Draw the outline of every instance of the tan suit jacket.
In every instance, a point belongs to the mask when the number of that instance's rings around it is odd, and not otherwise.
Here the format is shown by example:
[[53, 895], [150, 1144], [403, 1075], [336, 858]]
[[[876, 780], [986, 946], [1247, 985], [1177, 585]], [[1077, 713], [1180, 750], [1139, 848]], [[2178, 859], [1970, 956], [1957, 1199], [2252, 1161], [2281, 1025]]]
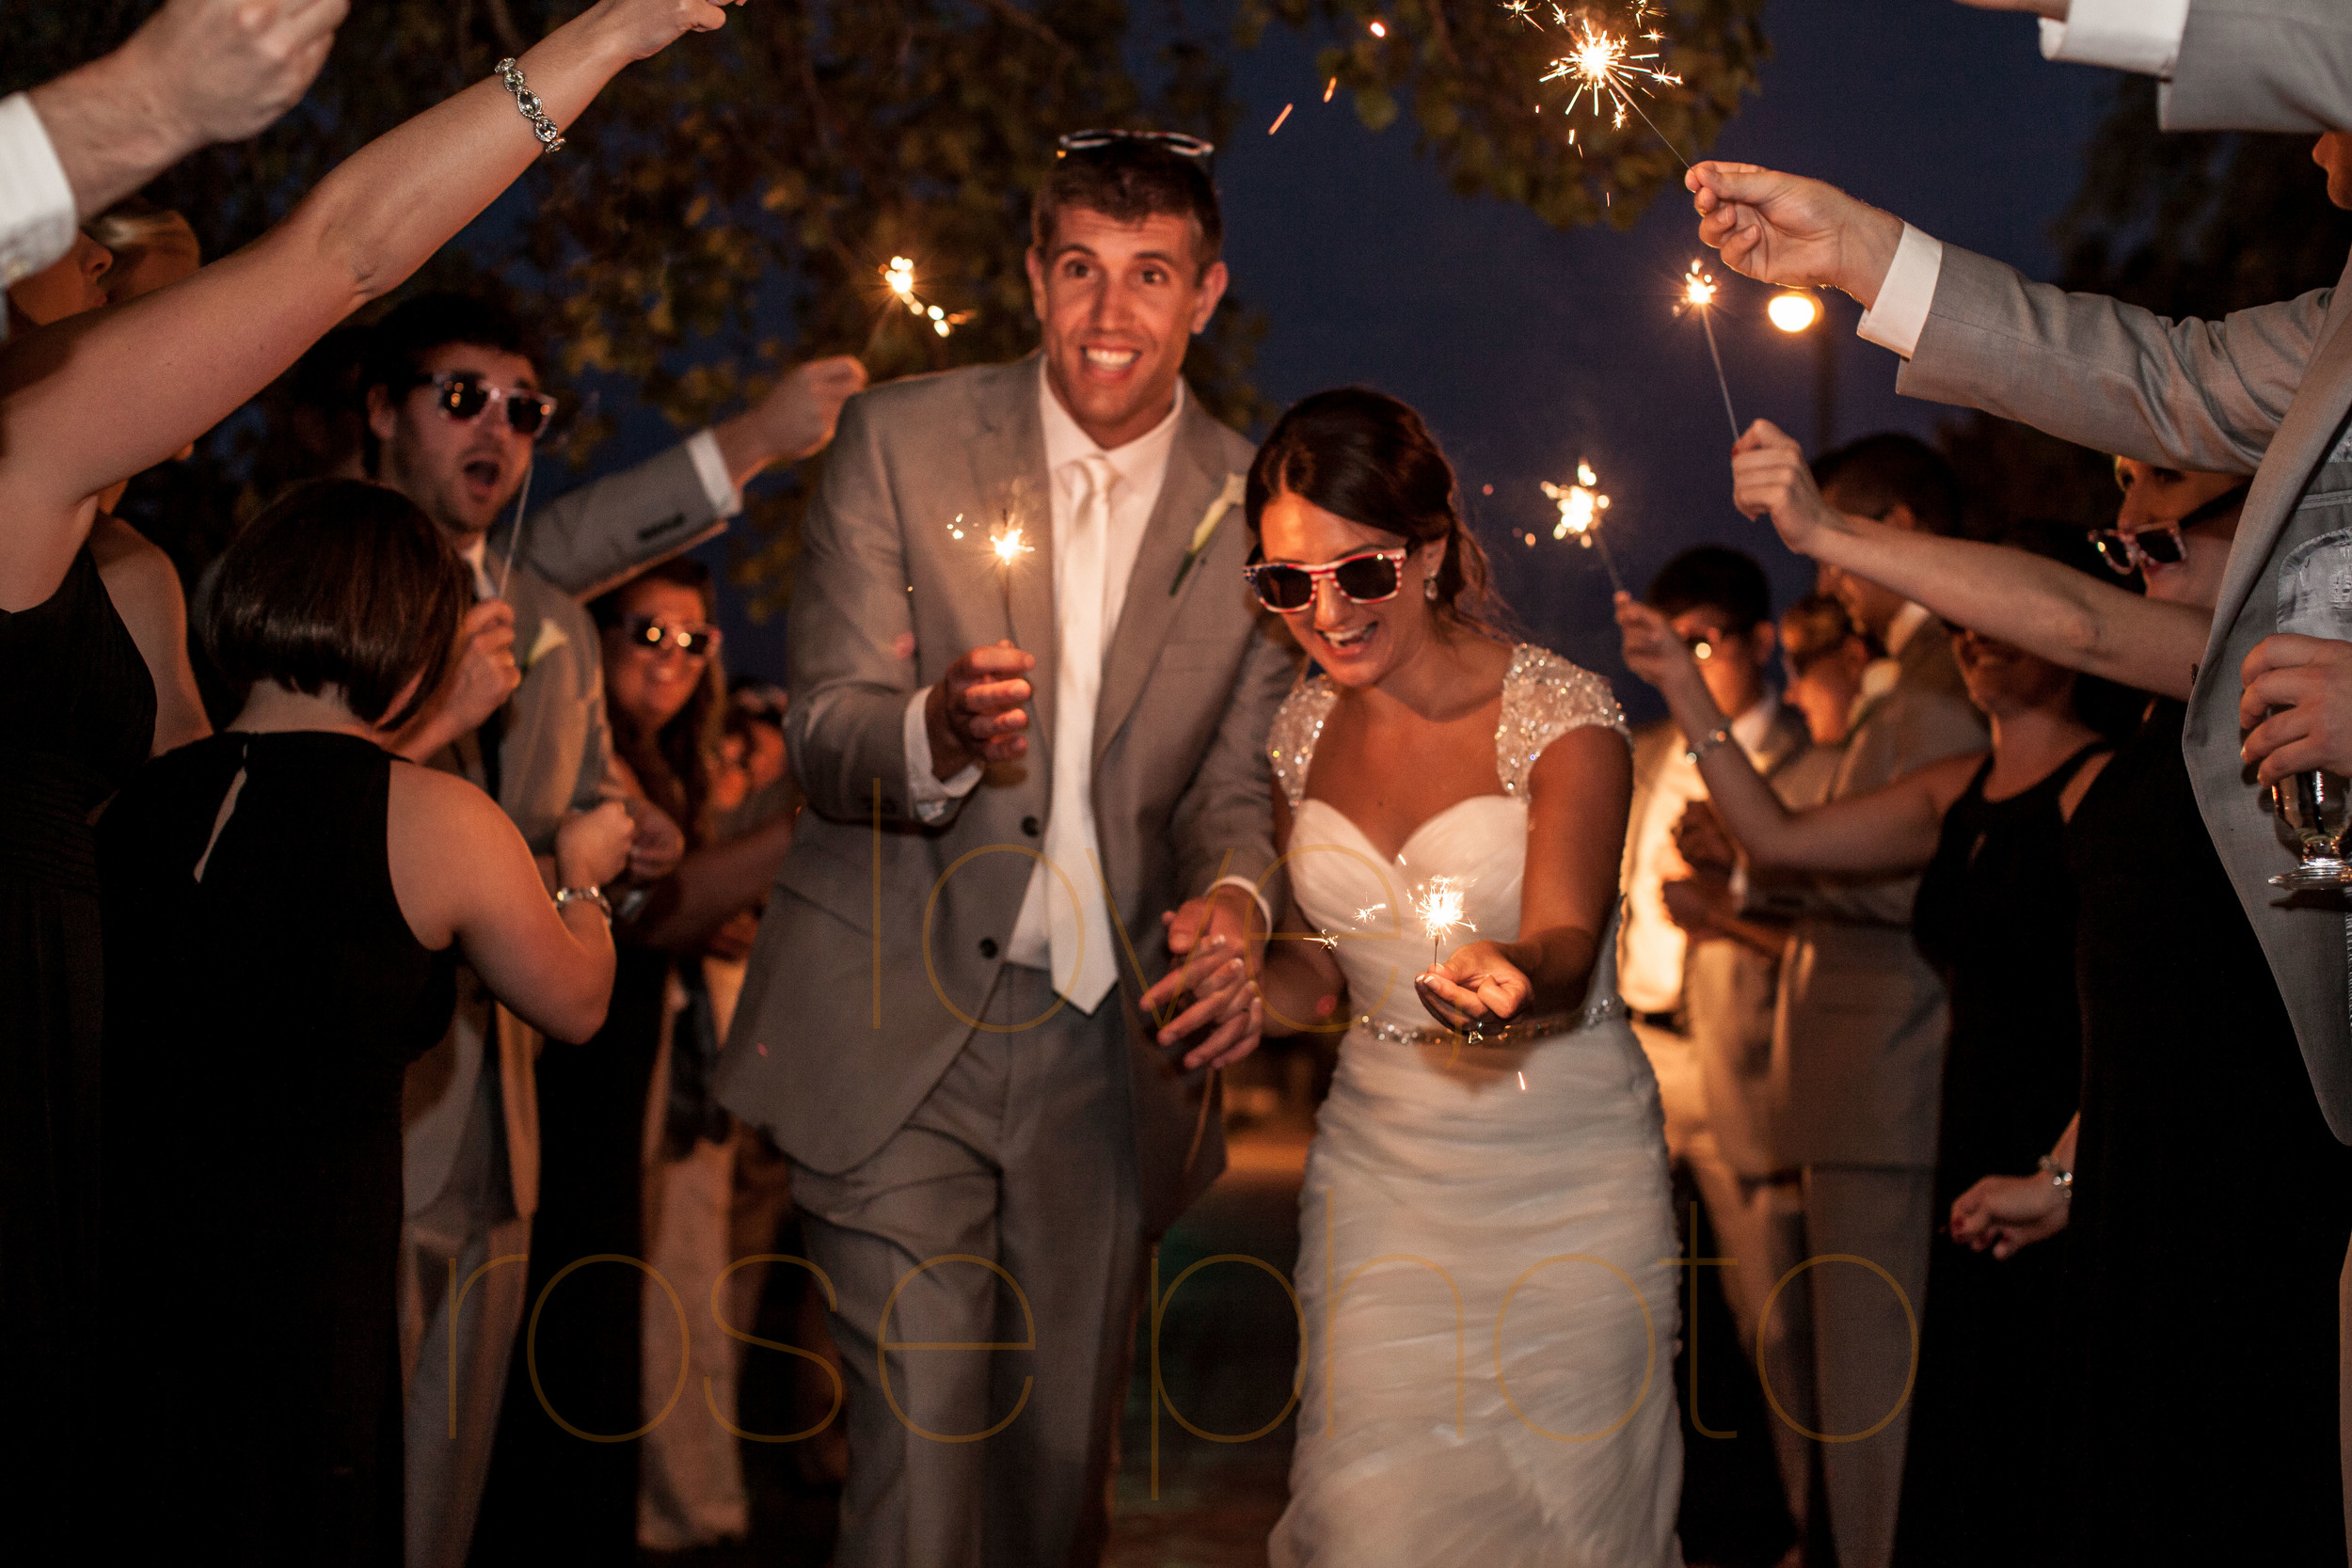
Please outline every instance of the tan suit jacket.
[[[604, 793], [611, 749], [602, 689], [599, 639], [577, 600], [517, 565], [506, 594], [516, 610], [516, 655], [525, 667], [521, 683], [504, 711], [499, 802], [537, 854], [551, 853], [556, 828], [566, 811], [593, 807]], [[536, 1212], [539, 1139], [533, 1063], [542, 1038], [491, 1000], [478, 978], [461, 965], [458, 1011], [445, 1037], [406, 1069], [403, 1097], [404, 1183], [406, 1212], [416, 1214], [432, 1205], [447, 1185], [469, 1125], [485, 1056], [497, 1057], [506, 1164], [517, 1213]], [[475, 736], [434, 759], [435, 765], [485, 785], [486, 777]]]
[[2250, 648], [2279, 627], [2279, 568], [2296, 547], [2352, 529], [2352, 463], [2334, 461], [2352, 404], [2352, 292], [2339, 284], [2284, 302], [2236, 312], [2220, 322], [2169, 321], [2132, 306], [2030, 282], [2006, 265], [1947, 245], [1932, 309], [1897, 387], [1905, 394], [1982, 408], [2091, 448], [2165, 466], [2254, 475], [2188, 708], [2183, 749], [2202, 817], [2272, 968], [2322, 1109], [2337, 1136], [2352, 1142], [2352, 1012], [2347, 1006], [2347, 920], [2341, 899], [2281, 895], [2266, 879], [2295, 864], [2263, 791], [2239, 761], [2240, 668]]
[[[809, 805], [775, 882], [719, 1073], [722, 1102], [769, 1132], [796, 1162], [824, 1173], [842, 1173], [875, 1153], [918, 1105], [960, 1051], [991, 991], [1042, 839], [1051, 781], [1056, 627], [1038, 363], [1034, 358], [887, 384], [849, 402], [805, 526], [789, 623], [794, 698], [787, 730], [793, 767]], [[1130, 1010], [1130, 1071], [1139, 1187], [1148, 1224], [1157, 1230], [1222, 1166], [1221, 1131], [1201, 1073], [1184, 1074], [1143, 1029], [1134, 1001], [1168, 963], [1159, 915], [1229, 874], [1256, 879], [1275, 869], [1265, 736], [1296, 666], [1287, 633], [1256, 606], [1240, 575], [1251, 544], [1240, 508], [1227, 510], [1198, 560], [1176, 582], [1191, 540], [1232, 475], [1247, 472], [1252, 447], [1188, 401], [1107, 653], [1094, 728], [1091, 789], [1112, 921], [1123, 930], [1120, 1003]], [[910, 699], [970, 648], [1008, 638], [1036, 656], [1030, 752], [996, 768], [936, 826], [917, 821], [909, 802], [902, 721]], [[1029, 500], [1029, 535], [1041, 546], [1002, 580], [985, 556], [985, 530], [949, 528], [994, 516], [1017, 481]], [[1268, 903], [1283, 907], [1279, 879], [1268, 878]]]
[[2192, 0], [2174, 72], [2161, 89], [2161, 124], [2170, 131], [2266, 131], [2312, 134], [2333, 129], [2352, 129], [2352, 13], [2341, 0]]
[[[1783, 961], [1773, 1040], [1771, 1105], [1778, 1156], [1788, 1166], [1849, 1165], [1931, 1169], [1935, 1161], [1940, 1092], [1947, 1023], [1943, 985], [1914, 946], [1909, 926], [1918, 878], [1813, 877], [1792, 881], [1759, 870], [1756, 883], [1762, 909], [1796, 917]], [[1916, 628], [1899, 654], [1896, 684], [1861, 712], [1827, 795], [1829, 801], [1867, 794], [1931, 763], [1986, 747], [1984, 721], [1965, 698], [1944, 625], [1931, 618]]]
[[[633, 467], [576, 487], [530, 514], [524, 531], [519, 559], [545, 581], [585, 601], [653, 564], [683, 552], [724, 531], [727, 521], [719, 515], [683, 441]], [[509, 530], [500, 529], [491, 534], [489, 559], [503, 560]]]

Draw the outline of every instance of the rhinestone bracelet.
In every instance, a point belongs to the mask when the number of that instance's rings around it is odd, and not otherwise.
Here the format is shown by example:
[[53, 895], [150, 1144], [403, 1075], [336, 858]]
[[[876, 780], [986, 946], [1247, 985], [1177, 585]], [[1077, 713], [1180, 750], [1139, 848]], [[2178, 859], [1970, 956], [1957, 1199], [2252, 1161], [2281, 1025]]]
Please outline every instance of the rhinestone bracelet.
[[544, 113], [540, 99], [529, 89], [523, 73], [516, 57], [506, 57], [498, 62], [495, 72], [516, 100], [517, 109], [531, 125], [534, 134], [543, 145], [543, 155], [553, 152], [564, 147], [564, 139], [559, 127]]

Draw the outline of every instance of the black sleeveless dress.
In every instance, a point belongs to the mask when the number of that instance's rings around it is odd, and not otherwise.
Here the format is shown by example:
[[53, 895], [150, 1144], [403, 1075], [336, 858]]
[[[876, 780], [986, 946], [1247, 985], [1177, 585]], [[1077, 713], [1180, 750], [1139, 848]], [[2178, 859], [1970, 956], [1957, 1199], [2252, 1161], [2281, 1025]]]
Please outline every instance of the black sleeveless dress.
[[[403, 1069], [441, 1037], [453, 1007], [454, 950], [425, 951], [400, 914], [388, 870], [387, 807], [392, 757], [361, 737], [303, 732], [223, 735], [179, 750], [143, 769], [114, 802], [98, 830], [106, 905], [109, 1309], [119, 1389], [100, 1475], [135, 1479], [140, 1504], [114, 1525], [179, 1555], [194, 1546], [238, 1564], [399, 1564], [402, 1560], [402, 1402], [396, 1323], [397, 1251], [402, 1212], [400, 1110]], [[198, 881], [193, 873], [239, 770], [246, 780]]]
[[40, 1499], [58, 1499], [72, 1471], [72, 1419], [93, 1404], [84, 1376], [98, 1262], [100, 1062], [103, 990], [97, 867], [89, 816], [149, 756], [157, 706], [150, 672], [106, 594], [93, 555], [85, 546], [48, 601], [22, 612], [0, 611], [0, 1404], [20, 1434], [1, 1495], [36, 1510], [19, 1516], [32, 1529]]
[[1931, 1255], [1895, 1557], [1897, 1564], [2015, 1564], [2038, 1560], [2048, 1549], [2055, 1491], [2064, 1481], [2046, 1465], [2053, 1336], [2069, 1239], [2066, 1231], [2003, 1262], [1942, 1237], [1953, 1201], [1982, 1177], [2031, 1172], [2074, 1114], [2081, 1087], [2081, 1016], [2075, 979], [2076, 893], [2067, 863], [2063, 792], [2105, 743], [2080, 750], [2029, 789], [1994, 802], [1983, 794], [1994, 763], [1989, 757], [1944, 819], [1938, 848], [1921, 881], [1914, 915], [1915, 942], [1946, 981], [1951, 1021], [1943, 1083], [1933, 1216], [1940, 1233]]
[[2344, 1563], [2345, 1543], [2338, 1449], [2338, 1281], [2352, 1227], [2352, 1153], [2328, 1134], [2264, 954], [2213, 847], [2193, 798], [2182, 753], [2182, 704], [2161, 701], [2086, 795], [2070, 826], [2070, 857], [2079, 898], [2078, 983], [2084, 1002], [2082, 1116], [2072, 1220], [2073, 1439], [2058, 1468], [2074, 1517], [2074, 1560], [2086, 1565], [2134, 1562]]

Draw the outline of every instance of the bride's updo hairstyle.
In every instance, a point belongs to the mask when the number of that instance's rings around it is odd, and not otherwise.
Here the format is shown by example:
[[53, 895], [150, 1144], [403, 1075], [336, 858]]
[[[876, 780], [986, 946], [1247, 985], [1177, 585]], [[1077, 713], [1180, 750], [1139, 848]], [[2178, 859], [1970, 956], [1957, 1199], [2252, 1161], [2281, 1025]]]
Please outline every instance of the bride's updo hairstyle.
[[1345, 388], [1316, 393], [1297, 403], [1279, 421], [1252, 463], [1246, 494], [1247, 521], [1254, 536], [1259, 533], [1264, 509], [1274, 498], [1286, 492], [1358, 526], [1398, 536], [1416, 548], [1442, 541], [1445, 546], [1429, 609], [1446, 626], [1484, 636], [1498, 636], [1486, 554], [1460, 520], [1455, 503], [1456, 479], [1452, 466], [1416, 411], [1396, 398], [1366, 388]]

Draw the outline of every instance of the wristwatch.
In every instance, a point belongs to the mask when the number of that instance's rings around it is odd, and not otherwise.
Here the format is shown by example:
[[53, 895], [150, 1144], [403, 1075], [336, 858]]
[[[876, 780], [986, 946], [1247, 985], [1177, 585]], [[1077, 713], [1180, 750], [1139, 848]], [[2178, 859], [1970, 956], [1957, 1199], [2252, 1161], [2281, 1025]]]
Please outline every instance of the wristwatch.
[[590, 885], [585, 887], [558, 889], [552, 899], [560, 916], [567, 904], [575, 900], [592, 903], [601, 911], [609, 927], [614, 918], [612, 904], [599, 886]]

